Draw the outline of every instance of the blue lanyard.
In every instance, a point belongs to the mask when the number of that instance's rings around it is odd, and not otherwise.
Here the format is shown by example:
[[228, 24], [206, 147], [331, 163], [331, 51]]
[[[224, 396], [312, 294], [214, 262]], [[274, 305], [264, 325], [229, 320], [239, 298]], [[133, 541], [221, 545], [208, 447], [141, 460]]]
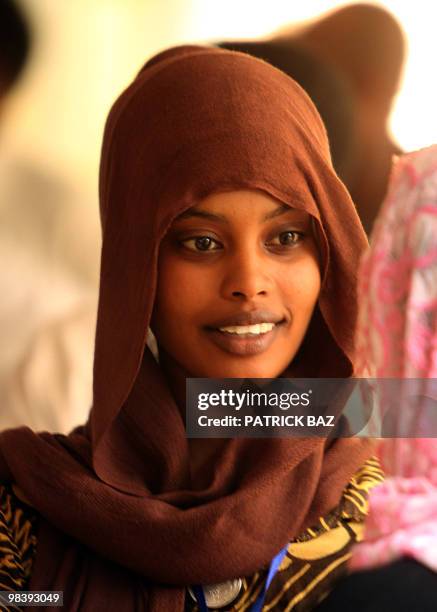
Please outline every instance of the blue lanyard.
[[[263, 588], [256, 601], [250, 609], [250, 612], [262, 612], [262, 609], [267, 591], [283, 559], [287, 551], [288, 545], [286, 545], [273, 559], [270, 564], [266, 580]], [[208, 610], [203, 589], [201, 586], [194, 586], [193, 591], [196, 597], [200, 612], [208, 612]]]

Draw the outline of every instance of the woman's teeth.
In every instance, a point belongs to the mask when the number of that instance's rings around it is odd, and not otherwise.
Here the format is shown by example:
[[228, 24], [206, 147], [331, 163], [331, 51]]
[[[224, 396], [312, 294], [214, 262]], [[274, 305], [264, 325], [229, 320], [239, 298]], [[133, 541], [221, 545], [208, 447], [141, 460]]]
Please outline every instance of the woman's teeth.
[[242, 335], [248, 334], [257, 335], [269, 332], [275, 327], [275, 323], [262, 323], [258, 324], [241, 326], [233, 326], [223, 327], [219, 328], [219, 331], [231, 334]]

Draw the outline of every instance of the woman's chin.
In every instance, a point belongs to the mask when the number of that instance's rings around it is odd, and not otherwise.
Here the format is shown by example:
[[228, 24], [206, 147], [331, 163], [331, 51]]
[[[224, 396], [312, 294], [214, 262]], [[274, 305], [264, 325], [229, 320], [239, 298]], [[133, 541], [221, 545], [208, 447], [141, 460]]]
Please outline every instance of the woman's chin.
[[223, 366], [224, 365], [212, 368], [211, 367], [205, 368], [204, 373], [201, 377], [206, 378], [222, 379], [229, 378], [276, 378], [283, 372], [286, 366], [282, 364], [277, 367], [269, 366], [265, 364], [242, 364]]

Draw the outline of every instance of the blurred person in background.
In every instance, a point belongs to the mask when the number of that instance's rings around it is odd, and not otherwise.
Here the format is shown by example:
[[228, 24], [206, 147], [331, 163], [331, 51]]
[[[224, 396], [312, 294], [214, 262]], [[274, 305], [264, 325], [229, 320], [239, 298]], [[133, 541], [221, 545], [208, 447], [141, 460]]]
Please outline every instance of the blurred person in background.
[[353, 152], [346, 184], [356, 205], [365, 230], [369, 236], [380, 206], [386, 193], [393, 156], [401, 153], [399, 146], [394, 142], [388, 128], [388, 122], [394, 98], [399, 88], [406, 47], [403, 31], [394, 17], [382, 7], [369, 4], [353, 4], [335, 10], [296, 31], [279, 35], [282, 41], [291, 39], [329, 63], [347, 83], [353, 106]]
[[356, 4], [337, 9], [305, 26], [290, 26], [268, 39], [261, 41], [238, 41], [219, 43], [223, 47], [249, 53], [267, 61], [296, 79], [312, 98], [327, 126], [334, 166], [351, 194], [367, 234], [371, 231], [374, 220], [385, 194], [393, 156], [402, 152], [388, 132], [388, 121], [394, 97], [398, 90], [405, 53], [405, 40], [401, 29], [395, 18], [383, 8], [368, 4]]
[[[369, 515], [366, 522], [363, 542], [354, 547], [349, 567], [354, 572], [325, 601], [322, 612], [409, 610], [437, 610], [437, 428], [436, 424], [437, 360], [437, 144], [401, 157], [394, 166], [387, 196], [375, 223], [370, 248], [363, 258], [359, 278], [359, 314], [357, 330], [357, 374], [363, 376], [370, 376], [375, 389], [384, 438], [380, 441], [378, 451], [386, 477], [385, 481], [372, 490], [369, 497]], [[391, 418], [387, 425], [387, 412]]]
[[24, 13], [18, 4], [11, 0], [0, 0], [0, 295], [0, 428], [24, 424], [39, 429], [66, 431], [84, 419], [91, 400], [93, 343], [96, 303], [96, 269], [99, 235], [79, 230], [86, 225], [78, 218], [77, 205], [81, 197], [80, 190], [74, 190], [60, 177], [48, 172], [28, 157], [25, 151], [13, 147], [2, 139], [1, 127], [8, 118], [6, 105], [14, 103], [10, 94], [24, 72], [32, 68], [31, 55], [34, 35]]
[[0, 5], [0, 41], [1, 45], [0, 60], [0, 104], [3, 102], [8, 92], [20, 75], [26, 63], [29, 53], [31, 41], [28, 25], [23, 15], [17, 5], [9, 0], [1, 0]]

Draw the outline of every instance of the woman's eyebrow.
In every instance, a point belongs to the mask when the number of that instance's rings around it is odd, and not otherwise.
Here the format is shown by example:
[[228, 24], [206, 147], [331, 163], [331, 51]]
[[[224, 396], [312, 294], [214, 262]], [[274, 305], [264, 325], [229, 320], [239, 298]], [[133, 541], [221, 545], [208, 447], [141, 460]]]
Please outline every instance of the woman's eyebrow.
[[282, 215], [287, 213], [288, 212], [292, 212], [295, 210], [294, 209], [287, 205], [280, 203], [274, 210], [267, 214], [264, 218], [265, 221]]

